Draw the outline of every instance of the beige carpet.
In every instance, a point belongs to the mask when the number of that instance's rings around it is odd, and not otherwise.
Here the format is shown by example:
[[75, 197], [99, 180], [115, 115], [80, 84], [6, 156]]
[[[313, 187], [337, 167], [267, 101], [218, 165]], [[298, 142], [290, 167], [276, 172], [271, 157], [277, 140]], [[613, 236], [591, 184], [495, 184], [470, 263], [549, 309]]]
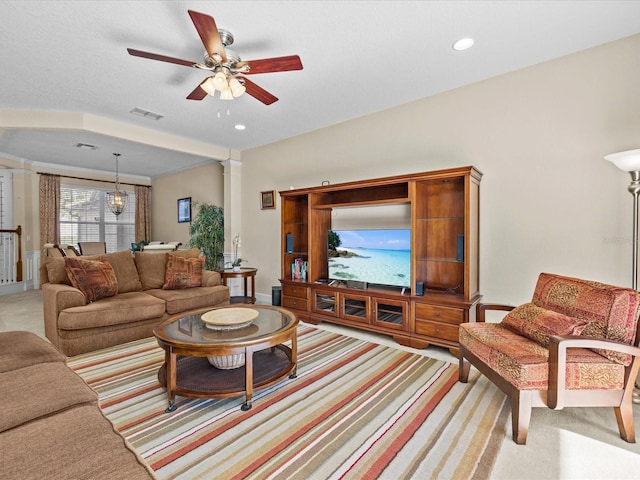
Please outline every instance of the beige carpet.
[[[640, 443], [630, 444], [620, 438], [613, 409], [614, 408], [568, 408], [558, 411], [542, 408], [533, 408], [530, 428], [526, 445], [520, 446], [511, 441], [511, 425], [509, 420], [507, 436], [501, 447], [498, 461], [491, 476], [492, 479], [508, 480], [543, 480], [553, 479], [600, 480], [636, 480], [640, 478]], [[636, 405], [634, 411], [637, 438], [640, 422], [640, 408]]]

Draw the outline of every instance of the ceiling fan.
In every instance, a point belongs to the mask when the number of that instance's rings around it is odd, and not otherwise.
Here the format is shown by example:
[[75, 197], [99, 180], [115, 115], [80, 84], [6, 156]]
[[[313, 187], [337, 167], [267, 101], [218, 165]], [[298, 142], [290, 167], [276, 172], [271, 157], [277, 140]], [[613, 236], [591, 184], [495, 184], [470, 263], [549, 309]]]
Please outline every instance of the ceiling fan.
[[197, 86], [186, 98], [192, 100], [202, 100], [208, 95], [212, 96], [219, 90], [221, 100], [230, 100], [239, 96], [245, 92], [266, 105], [276, 102], [279, 99], [244, 76], [246, 75], [301, 70], [303, 66], [298, 55], [271, 58], [248, 61], [242, 61], [238, 54], [227, 47], [233, 44], [234, 38], [231, 32], [217, 28], [213, 17], [196, 11], [188, 10], [190, 16], [206, 50], [202, 63], [185, 60], [129, 48], [127, 50], [130, 55], [165, 62], [206, 70], [214, 73]]

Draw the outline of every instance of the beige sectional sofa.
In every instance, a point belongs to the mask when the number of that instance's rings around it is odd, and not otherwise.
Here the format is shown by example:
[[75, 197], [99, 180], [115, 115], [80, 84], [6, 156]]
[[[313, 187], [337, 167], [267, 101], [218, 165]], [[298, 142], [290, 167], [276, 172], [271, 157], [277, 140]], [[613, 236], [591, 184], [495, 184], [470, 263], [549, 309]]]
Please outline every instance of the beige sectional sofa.
[[155, 326], [170, 316], [196, 309], [229, 305], [229, 289], [222, 284], [219, 272], [202, 270], [201, 275], [201, 286], [172, 285], [167, 267], [183, 258], [190, 259], [197, 258], [199, 254], [197, 248], [169, 253], [153, 253], [121, 251], [109, 254], [77, 258], [106, 261], [112, 267], [117, 286], [117, 294], [89, 302], [86, 294], [73, 286], [69, 273], [69, 259], [48, 257], [41, 264], [40, 272], [46, 337], [64, 354], [71, 356], [151, 336]]
[[115, 429], [99, 408], [97, 395], [77, 374], [67, 367], [64, 356], [43, 339], [30, 332], [13, 331], [0, 333], [0, 383], [3, 389], [2, 412], [0, 419], [0, 442], [2, 446], [1, 479], [87, 479], [132, 480], [157, 478], [145, 462]]

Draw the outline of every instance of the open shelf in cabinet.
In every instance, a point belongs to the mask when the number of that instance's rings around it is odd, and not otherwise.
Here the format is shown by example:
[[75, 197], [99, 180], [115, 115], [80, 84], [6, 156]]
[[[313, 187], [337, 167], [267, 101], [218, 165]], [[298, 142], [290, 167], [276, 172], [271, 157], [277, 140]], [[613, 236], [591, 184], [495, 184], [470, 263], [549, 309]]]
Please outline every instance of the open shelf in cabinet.
[[282, 225], [281, 229], [282, 261], [282, 271], [284, 278], [291, 279], [293, 270], [292, 266], [298, 257], [308, 263], [309, 235], [309, 203], [307, 195], [286, 197], [282, 199]]
[[414, 230], [413, 239], [416, 281], [422, 281], [425, 289], [454, 293], [465, 293], [465, 234], [466, 230], [465, 199], [465, 176], [459, 177], [430, 179], [416, 182], [416, 201], [414, 207]]
[[386, 185], [379, 185], [341, 189], [320, 193], [317, 196], [313, 206], [317, 208], [326, 208], [365, 205], [371, 205], [389, 203], [400, 203], [409, 201], [409, 185], [407, 181]]

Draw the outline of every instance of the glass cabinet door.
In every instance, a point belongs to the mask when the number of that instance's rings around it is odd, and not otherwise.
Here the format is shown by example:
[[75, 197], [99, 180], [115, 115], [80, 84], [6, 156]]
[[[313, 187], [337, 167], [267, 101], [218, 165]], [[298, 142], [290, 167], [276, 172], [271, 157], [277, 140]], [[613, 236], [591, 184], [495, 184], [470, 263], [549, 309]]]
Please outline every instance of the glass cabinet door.
[[369, 323], [369, 310], [370, 298], [365, 296], [346, 294], [342, 294], [340, 297], [340, 301], [342, 316], [343, 318], [365, 323]]
[[376, 325], [399, 330], [406, 330], [407, 322], [407, 317], [408, 303], [405, 301], [400, 301], [385, 299], [379, 299], [373, 298], [372, 301], [373, 302], [372, 323]]
[[337, 316], [337, 302], [336, 300], [337, 294], [332, 292], [323, 292], [315, 291], [313, 297], [313, 311], [320, 313], [324, 315], [328, 315]]

